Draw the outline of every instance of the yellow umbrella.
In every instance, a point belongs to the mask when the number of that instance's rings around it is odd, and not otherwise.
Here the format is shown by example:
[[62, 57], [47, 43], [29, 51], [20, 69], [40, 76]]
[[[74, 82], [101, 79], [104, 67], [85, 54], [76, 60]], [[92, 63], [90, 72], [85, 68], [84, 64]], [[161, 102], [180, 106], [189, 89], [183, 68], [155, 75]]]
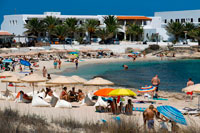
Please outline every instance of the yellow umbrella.
[[[15, 83], [15, 94], [16, 92], [16, 85], [17, 83], [21, 83], [20, 78], [19, 77], [15, 75], [16, 76], [10, 77], [11, 78], [1, 80], [1, 82], [7, 82], [5, 83], [10, 82]], [[7, 87], [6, 86], [6, 88], [7, 88]]]
[[83, 84], [87, 82], [87, 80], [81, 77], [75, 75], [71, 77], [73, 79], [79, 82], [79, 83], [83, 83]]
[[135, 94], [132, 90], [128, 89], [116, 89], [112, 91], [107, 95], [110, 96], [136, 96], [136, 92]]
[[33, 95], [34, 93], [34, 83], [40, 82], [44, 82], [48, 80], [47, 79], [39, 75], [35, 74], [31, 74], [31, 75], [23, 77], [21, 80], [21, 81], [31, 83], [33, 83]]
[[104, 79], [100, 77], [96, 77], [98, 78], [95, 78], [86, 82], [85, 85], [92, 85], [97, 86], [101, 86], [104, 85], [102, 86], [109, 85], [114, 85], [114, 83], [108, 80]]

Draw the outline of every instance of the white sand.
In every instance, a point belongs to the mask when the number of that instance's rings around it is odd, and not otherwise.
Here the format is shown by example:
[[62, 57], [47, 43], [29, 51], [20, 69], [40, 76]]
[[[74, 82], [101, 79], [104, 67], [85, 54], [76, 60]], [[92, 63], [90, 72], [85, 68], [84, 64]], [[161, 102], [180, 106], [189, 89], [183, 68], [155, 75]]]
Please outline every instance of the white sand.
[[[95, 107], [93, 106], [82, 106], [78, 103], [71, 103], [74, 107], [71, 109], [64, 109], [49, 107], [32, 107], [31, 104], [20, 103], [16, 103], [13, 101], [0, 100], [0, 105], [1, 109], [8, 107], [19, 110], [21, 114], [36, 114], [42, 116], [44, 116], [47, 120], [51, 121], [53, 119], [58, 119], [62, 120], [66, 118], [70, 118], [74, 119], [78, 121], [85, 122], [85, 121], [89, 122], [91, 121], [96, 122], [101, 119], [104, 119], [109, 120], [114, 116], [109, 113], [96, 113], [95, 111]], [[182, 98], [183, 94], [179, 93], [175, 93], [161, 92], [161, 96], [167, 97], [170, 100], [166, 101], [156, 101], [155, 107], [162, 105], [170, 105], [175, 107], [179, 109], [181, 109], [185, 107], [196, 108], [197, 106], [197, 98], [196, 96], [192, 102], [185, 102], [185, 100], [178, 100], [172, 97], [178, 97]], [[39, 61], [40, 67], [36, 69], [38, 69], [37, 73], [41, 74], [41, 69], [42, 71], [43, 66], [47, 66], [48, 72], [52, 73], [55, 72], [62, 72], [65, 68], [75, 67], [74, 63], [70, 63], [62, 61], [62, 70], [54, 70], [53, 67], [53, 61]], [[83, 65], [90, 63], [102, 63], [106, 62], [127, 61], [133, 61], [130, 59], [125, 59], [113, 58], [111, 59], [88, 59], [82, 62], [79, 62], [80, 66]], [[138, 112], [133, 112], [134, 116], [130, 116], [120, 115], [122, 117], [134, 119], [137, 119], [140, 124], [143, 124], [142, 117], [142, 113]], [[21, 90], [25, 91], [27, 93], [32, 91], [32, 87], [29, 87], [29, 84], [28, 84], [23, 83], [28, 87], [21, 87], [17, 88], [18, 91]], [[199, 118], [198, 117], [190, 116], [186, 116], [187, 120], [187, 121], [196, 120], [196, 122], [200, 122]], [[157, 57], [153, 57], [149, 55], [147, 58], [142, 58], [136, 59], [141, 61], [143, 60], [147, 60], [152, 59], [159, 60], [161, 59]], [[147, 107], [151, 104], [134, 104], [135, 107]], [[1, 91], [5, 90], [5, 83], [0, 83]], [[56, 92], [59, 96], [61, 89], [57, 87]], [[9, 87], [7, 88], [13, 92], [14, 92], [14, 87]], [[144, 98], [142, 97], [138, 97], [138, 99], [144, 100]], [[87, 89], [87, 91], [95, 89], [91, 87], [91, 89]], [[19, 74], [22, 76], [25, 74]], [[40, 88], [36, 88], [37, 91]], [[54, 77], [54, 75], [51, 76]]]

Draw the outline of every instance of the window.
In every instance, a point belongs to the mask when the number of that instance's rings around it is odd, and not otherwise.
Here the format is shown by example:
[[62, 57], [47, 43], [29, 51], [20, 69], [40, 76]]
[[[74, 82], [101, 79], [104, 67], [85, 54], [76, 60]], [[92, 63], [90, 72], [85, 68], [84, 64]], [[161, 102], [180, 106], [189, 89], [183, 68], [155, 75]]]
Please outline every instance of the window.
[[143, 25], [147, 25], [147, 22], [145, 21], [144, 20]]
[[170, 22], [173, 22], [173, 19], [170, 19]]
[[15, 25], [14, 19], [13, 21], [13, 25]]
[[15, 20], [16, 26], [17, 24], [17, 20]]
[[166, 20], [165, 18], [164, 23], [167, 23], [167, 19]]
[[12, 25], [12, 21], [10, 19], [10, 25]]
[[79, 24], [82, 24], [84, 22], [80, 21], [79, 20]]
[[185, 21], [185, 19], [181, 19], [181, 23], [184, 23]]
[[193, 18], [191, 18], [191, 22], [193, 22]]
[[179, 19], [176, 19], [175, 22], [179, 22]]
[[200, 18], [198, 18], [198, 22], [200, 22]]

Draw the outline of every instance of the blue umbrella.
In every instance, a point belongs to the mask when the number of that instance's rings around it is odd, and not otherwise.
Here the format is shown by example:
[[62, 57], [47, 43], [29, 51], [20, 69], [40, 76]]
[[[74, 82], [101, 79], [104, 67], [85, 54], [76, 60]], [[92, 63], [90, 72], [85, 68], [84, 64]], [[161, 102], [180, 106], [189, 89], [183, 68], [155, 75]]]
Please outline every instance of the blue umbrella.
[[78, 54], [78, 52], [70, 52], [70, 54]]
[[184, 117], [181, 112], [177, 109], [171, 106], [166, 105], [164, 106], [158, 106], [157, 108], [158, 112], [159, 112], [169, 119], [177, 123], [184, 124], [182, 125], [187, 125], [187, 123]]
[[10, 59], [7, 59], [3, 60], [3, 63], [10, 63], [14, 62]]
[[20, 62], [22, 65], [27, 66], [31, 66], [30, 62], [26, 61], [21, 59]]

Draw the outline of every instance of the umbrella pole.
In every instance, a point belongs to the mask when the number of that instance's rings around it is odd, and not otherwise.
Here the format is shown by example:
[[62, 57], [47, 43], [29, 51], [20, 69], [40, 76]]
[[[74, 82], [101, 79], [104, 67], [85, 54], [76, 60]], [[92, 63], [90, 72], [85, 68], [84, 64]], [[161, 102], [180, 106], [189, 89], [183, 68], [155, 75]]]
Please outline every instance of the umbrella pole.
[[15, 83], [15, 94], [16, 92], [16, 87], [17, 83]]
[[33, 95], [34, 93], [34, 82], [33, 84]]
[[8, 86], [7, 82], [6, 81], [6, 91]]
[[200, 94], [198, 97], [198, 112], [200, 109]]

